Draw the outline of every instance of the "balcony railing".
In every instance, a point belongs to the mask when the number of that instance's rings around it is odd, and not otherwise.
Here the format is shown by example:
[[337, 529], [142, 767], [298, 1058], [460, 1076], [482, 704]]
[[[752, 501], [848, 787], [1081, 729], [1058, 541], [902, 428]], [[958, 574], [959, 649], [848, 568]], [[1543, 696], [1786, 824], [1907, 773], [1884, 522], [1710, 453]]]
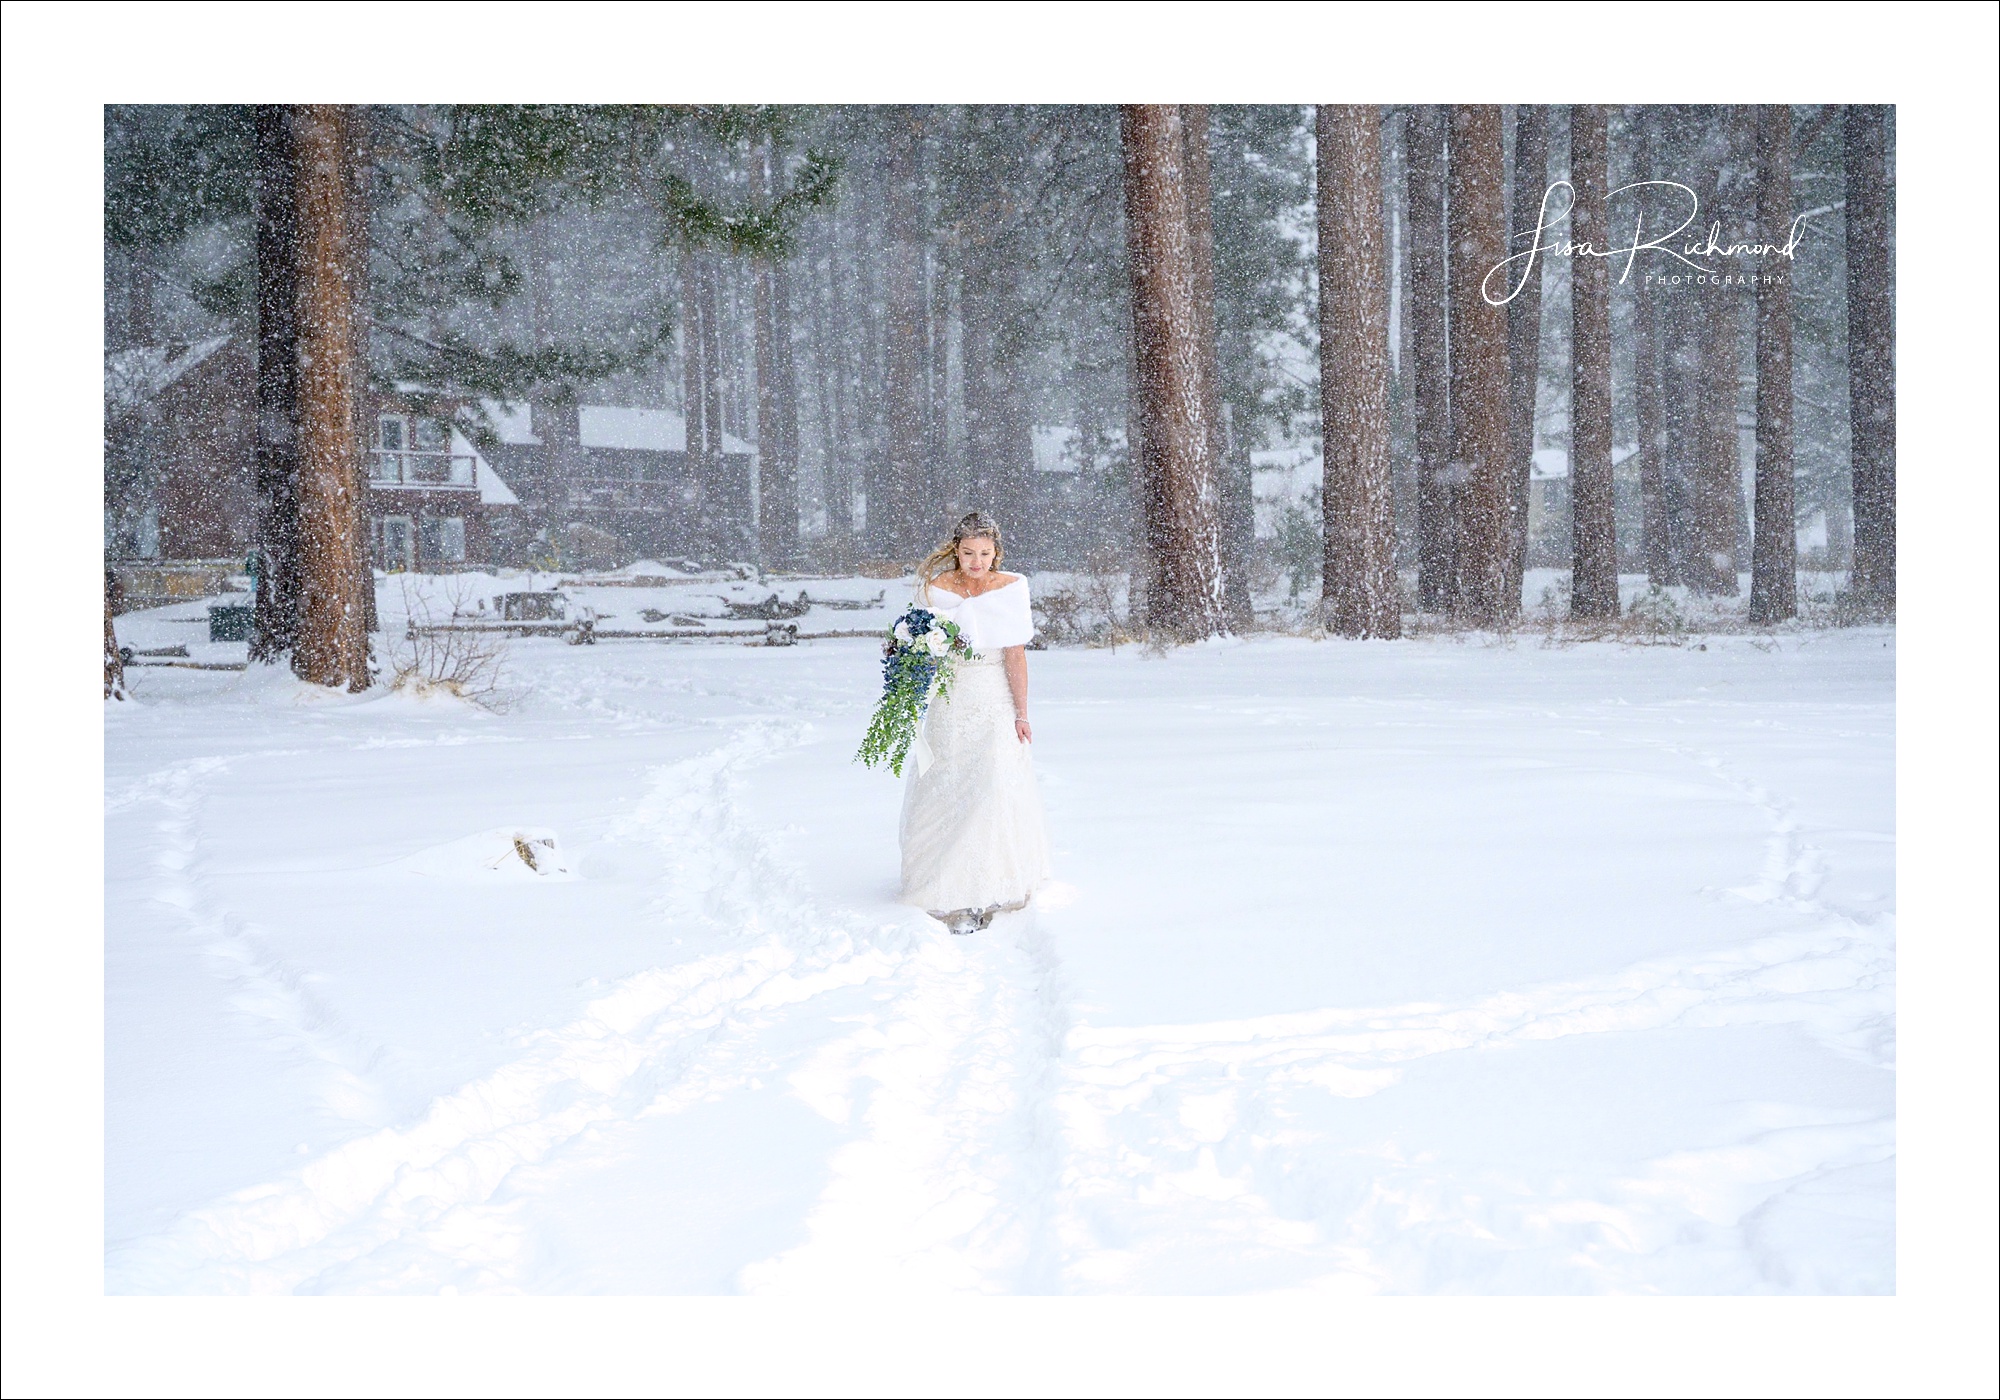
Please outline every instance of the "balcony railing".
[[371, 452], [370, 479], [372, 484], [415, 486], [437, 489], [472, 489], [476, 486], [474, 456], [438, 451], [393, 451], [376, 449]]

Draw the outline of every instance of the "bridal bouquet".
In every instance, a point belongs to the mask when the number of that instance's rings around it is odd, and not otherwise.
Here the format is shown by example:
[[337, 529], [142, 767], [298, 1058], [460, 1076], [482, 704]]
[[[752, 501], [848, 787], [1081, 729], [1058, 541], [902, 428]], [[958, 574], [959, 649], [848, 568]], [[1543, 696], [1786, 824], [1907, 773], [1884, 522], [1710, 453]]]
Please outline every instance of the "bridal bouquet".
[[898, 777], [914, 742], [921, 746], [920, 725], [931, 700], [948, 693], [955, 661], [975, 655], [956, 624], [914, 605], [889, 629], [884, 649], [884, 689], [856, 758], [872, 768], [886, 762]]

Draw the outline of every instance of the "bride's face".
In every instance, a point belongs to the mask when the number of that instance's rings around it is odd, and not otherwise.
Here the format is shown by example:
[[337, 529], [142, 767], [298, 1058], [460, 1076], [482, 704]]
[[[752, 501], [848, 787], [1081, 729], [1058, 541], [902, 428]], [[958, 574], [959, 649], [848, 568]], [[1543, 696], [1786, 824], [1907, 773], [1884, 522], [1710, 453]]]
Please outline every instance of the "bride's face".
[[976, 577], [986, 574], [993, 565], [995, 550], [992, 540], [981, 537], [972, 537], [960, 541], [957, 546], [958, 569], [967, 576]]

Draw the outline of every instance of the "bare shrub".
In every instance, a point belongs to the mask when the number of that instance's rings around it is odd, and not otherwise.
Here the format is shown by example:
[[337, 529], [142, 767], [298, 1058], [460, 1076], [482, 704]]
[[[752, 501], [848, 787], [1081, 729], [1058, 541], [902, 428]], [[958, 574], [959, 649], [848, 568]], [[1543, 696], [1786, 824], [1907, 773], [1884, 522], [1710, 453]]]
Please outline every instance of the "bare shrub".
[[391, 651], [391, 688], [421, 696], [441, 691], [492, 710], [504, 709], [507, 695], [500, 689], [507, 647], [503, 634], [480, 627], [474, 587], [470, 581], [454, 575], [445, 586], [442, 602], [436, 602], [401, 581], [408, 626], [401, 643]]
[[1082, 568], [1069, 574], [1066, 581], [1036, 594], [1033, 606], [1041, 618], [1040, 633], [1051, 645], [1118, 646], [1142, 640], [1143, 629], [1135, 623], [1130, 610], [1127, 575], [1118, 556], [1105, 550], [1089, 555]]

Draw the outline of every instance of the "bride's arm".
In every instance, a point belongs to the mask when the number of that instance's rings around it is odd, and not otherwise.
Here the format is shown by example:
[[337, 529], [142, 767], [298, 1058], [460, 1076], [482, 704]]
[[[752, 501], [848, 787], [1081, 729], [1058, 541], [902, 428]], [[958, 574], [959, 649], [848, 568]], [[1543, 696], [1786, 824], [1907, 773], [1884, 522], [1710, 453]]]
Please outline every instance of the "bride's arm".
[[1028, 703], [1027, 668], [1024, 646], [1009, 646], [1002, 649], [1002, 662], [1014, 708], [1016, 739], [1027, 744], [1032, 742], [1031, 728], [1027, 717]]

